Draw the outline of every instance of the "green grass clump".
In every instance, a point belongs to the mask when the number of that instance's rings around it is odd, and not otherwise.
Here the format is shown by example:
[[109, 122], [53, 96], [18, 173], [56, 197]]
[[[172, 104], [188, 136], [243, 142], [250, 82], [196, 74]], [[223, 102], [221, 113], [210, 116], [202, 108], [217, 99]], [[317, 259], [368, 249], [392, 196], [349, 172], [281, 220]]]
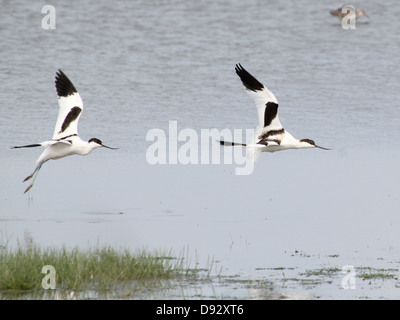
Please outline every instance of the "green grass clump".
[[41, 273], [43, 266], [50, 265], [54, 267], [56, 272], [56, 283], [57, 289], [74, 290], [109, 290], [129, 282], [167, 279], [184, 274], [185, 270], [182, 257], [177, 259], [161, 253], [150, 253], [143, 251], [133, 253], [128, 250], [117, 250], [110, 247], [89, 249], [84, 251], [77, 248], [69, 250], [65, 248], [59, 249], [52, 248], [42, 249], [34, 246], [27, 249], [21, 248], [14, 250], [3, 249], [0, 253], [0, 290], [35, 290], [42, 289], [42, 280], [47, 274]]
[[363, 267], [359, 268], [360, 274], [356, 275], [363, 280], [374, 280], [378, 279], [383, 280], [390, 279], [394, 279], [396, 278], [395, 274], [391, 273], [389, 273], [395, 271], [397, 274], [398, 270], [397, 269], [393, 270], [394, 269], [379, 269], [367, 267]]
[[331, 276], [339, 273], [340, 271], [341, 273], [341, 269], [333, 267], [328, 267], [330, 268], [324, 268], [309, 270], [307, 270], [303, 273], [299, 273], [302, 275], [304, 275], [308, 277], [315, 276], [323, 276], [321, 277]]

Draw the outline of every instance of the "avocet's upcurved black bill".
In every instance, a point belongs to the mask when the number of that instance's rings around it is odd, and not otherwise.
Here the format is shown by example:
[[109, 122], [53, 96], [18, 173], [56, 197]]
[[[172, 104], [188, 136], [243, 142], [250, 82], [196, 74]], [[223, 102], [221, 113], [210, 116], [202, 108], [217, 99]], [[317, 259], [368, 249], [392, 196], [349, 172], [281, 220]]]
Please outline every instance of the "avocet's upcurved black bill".
[[103, 144], [102, 143], [102, 147], [103, 147], [113, 150], [117, 150], [120, 148], [115, 148], [107, 146]]
[[315, 145], [315, 147], [325, 150], [330, 150], [332, 149], [322, 147], [317, 145]]

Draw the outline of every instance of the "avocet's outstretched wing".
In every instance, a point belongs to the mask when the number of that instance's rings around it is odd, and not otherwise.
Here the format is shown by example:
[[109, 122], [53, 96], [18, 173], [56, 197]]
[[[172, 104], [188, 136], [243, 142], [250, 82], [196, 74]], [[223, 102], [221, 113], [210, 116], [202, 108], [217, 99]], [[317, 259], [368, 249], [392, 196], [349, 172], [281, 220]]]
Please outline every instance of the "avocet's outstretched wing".
[[64, 138], [70, 136], [79, 134], [77, 129], [79, 118], [83, 110], [83, 103], [81, 98], [79, 94], [72, 83], [64, 73], [59, 69], [57, 74], [56, 72], [55, 84], [58, 96], [59, 107], [59, 111], [57, 120], [52, 139], [56, 140]]
[[258, 134], [264, 135], [268, 132], [274, 135], [284, 132], [278, 116], [278, 102], [274, 94], [270, 91], [261, 83], [247, 71], [239, 64], [237, 64], [235, 69], [249, 95], [253, 97], [257, 108], [259, 121], [259, 125], [257, 130]]

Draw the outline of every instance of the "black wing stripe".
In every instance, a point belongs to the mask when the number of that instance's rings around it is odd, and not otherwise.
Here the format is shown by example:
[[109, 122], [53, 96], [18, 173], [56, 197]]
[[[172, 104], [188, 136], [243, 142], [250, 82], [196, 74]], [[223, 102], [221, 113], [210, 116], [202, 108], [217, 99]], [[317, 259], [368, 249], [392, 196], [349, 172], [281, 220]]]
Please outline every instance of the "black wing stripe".
[[76, 106], [72, 108], [64, 120], [64, 121], [59, 132], [60, 133], [64, 132], [74, 120], [76, 120], [82, 111], [82, 110], [80, 107]]
[[69, 138], [75, 136], [77, 136], [77, 134], [70, 134], [70, 135], [57, 139], [52, 139], [55, 141], [61, 141]]
[[269, 142], [274, 142], [278, 144], [279, 145], [281, 144], [281, 140], [277, 139], [268, 139], [266, 140], [261, 140], [256, 144], [261, 144], [267, 146], [269, 145]]
[[262, 83], [261, 83], [255, 78], [239, 64], [237, 64], [235, 68], [237, 74], [240, 78], [244, 86], [249, 90], [254, 91], [254, 92], [263, 90], [264, 87]]
[[273, 102], [268, 102], [266, 105], [264, 116], [264, 127], [266, 127], [270, 125], [273, 120], [277, 116], [278, 110], [278, 104]]
[[55, 84], [58, 96], [61, 97], [66, 97], [73, 94], [77, 92], [77, 91], [73, 84], [72, 83], [64, 73], [59, 69], [57, 74], [56, 72], [56, 77]]
[[264, 140], [272, 136], [280, 135], [284, 133], [286, 131], [283, 128], [282, 129], [272, 130], [270, 130], [266, 132], [259, 136], [259, 139]]

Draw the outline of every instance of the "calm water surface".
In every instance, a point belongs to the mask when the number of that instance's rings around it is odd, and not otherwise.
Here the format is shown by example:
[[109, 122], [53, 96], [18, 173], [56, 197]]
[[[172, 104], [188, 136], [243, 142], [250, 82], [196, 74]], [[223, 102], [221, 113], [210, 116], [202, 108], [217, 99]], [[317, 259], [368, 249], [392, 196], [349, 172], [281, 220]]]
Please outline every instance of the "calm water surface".
[[[400, 7], [395, 0], [377, 4], [373, 1], [355, 2], [370, 15], [370, 19], [360, 19], [355, 30], [344, 30], [328, 10], [342, 5], [334, 2], [292, 1], [117, 1], [56, 2], [56, 30], [41, 29], [43, 1], [1, 1], [0, 34], [1, 40], [0, 61], [0, 241], [11, 246], [28, 238], [41, 246], [85, 247], [98, 244], [132, 248], [164, 248], [188, 252], [189, 258], [204, 263], [212, 256], [225, 275], [238, 275], [244, 279], [263, 279], [275, 281], [277, 293], [297, 293], [310, 298], [398, 298], [398, 281], [369, 285], [358, 279], [356, 290], [342, 290], [340, 276], [328, 285], [308, 286], [284, 284], [284, 278], [295, 277], [307, 270], [348, 265], [399, 270], [400, 242], [398, 231], [400, 226], [399, 147], [400, 136], [399, 123]], [[280, 102], [280, 121], [295, 137], [312, 139], [331, 150], [301, 150], [262, 155], [252, 176], [235, 176], [235, 165], [150, 165], [146, 162], [147, 132], [155, 127], [168, 133], [169, 121], [177, 121], [178, 129], [190, 128], [199, 133], [203, 129], [252, 129], [257, 123], [256, 110], [234, 71], [235, 63], [240, 63], [273, 91]], [[58, 110], [54, 82], [55, 73], [60, 67], [71, 79], [83, 98], [85, 108], [78, 131], [83, 139], [98, 137], [107, 145], [119, 147], [119, 151], [97, 150], [86, 158], [75, 156], [45, 164], [30, 195], [22, 195], [25, 188], [21, 182], [34, 168], [34, 162], [41, 152], [37, 149], [11, 150], [9, 146], [41, 142], [51, 137]], [[244, 298], [253, 298], [255, 294], [221, 285], [216, 295]], [[275, 268], [283, 268], [284, 272], [271, 272]]]

